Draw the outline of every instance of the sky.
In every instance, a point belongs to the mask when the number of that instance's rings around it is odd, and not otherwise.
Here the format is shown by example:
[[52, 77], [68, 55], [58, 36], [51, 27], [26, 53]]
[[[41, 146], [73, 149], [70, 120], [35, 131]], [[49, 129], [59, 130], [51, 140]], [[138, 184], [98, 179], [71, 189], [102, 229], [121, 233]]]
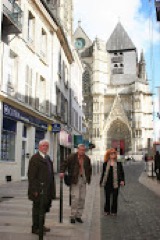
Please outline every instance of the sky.
[[74, 0], [74, 28], [78, 27], [78, 21], [81, 20], [81, 26], [87, 34], [92, 41], [97, 37], [105, 41], [108, 40], [116, 25], [120, 21], [123, 26], [132, 40], [135, 46], [137, 47], [138, 57], [143, 49], [146, 61], [146, 69], [151, 91], [153, 92], [154, 96], [153, 100], [154, 104], [154, 127], [160, 131], [160, 120], [157, 116], [157, 112], [160, 112], [159, 106], [158, 95], [158, 85], [160, 88], [160, 22], [156, 22], [156, 14], [155, 9], [154, 0], [93, 0]]

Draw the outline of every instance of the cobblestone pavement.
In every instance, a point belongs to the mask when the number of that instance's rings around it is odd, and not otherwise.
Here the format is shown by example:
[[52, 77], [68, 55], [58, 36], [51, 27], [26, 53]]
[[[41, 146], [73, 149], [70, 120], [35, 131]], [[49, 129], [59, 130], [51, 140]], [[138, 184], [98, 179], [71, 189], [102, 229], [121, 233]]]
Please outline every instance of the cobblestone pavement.
[[[0, 240], [34, 240], [38, 239], [38, 236], [31, 234], [31, 220], [32, 216], [31, 213], [32, 203], [28, 200], [27, 195], [27, 181], [20, 182], [11, 182], [4, 184], [0, 185]], [[44, 240], [78, 240], [82, 239], [85, 240], [89, 240], [90, 236], [90, 231], [92, 223], [92, 217], [93, 207], [95, 199], [96, 189], [99, 191], [99, 187], [98, 183], [99, 179], [99, 175], [93, 177], [91, 185], [87, 186], [87, 194], [86, 199], [85, 210], [83, 216], [84, 224], [70, 224], [70, 219], [69, 192], [69, 188], [63, 185], [63, 221], [61, 224], [59, 221], [59, 199], [53, 200], [51, 211], [47, 214], [46, 221], [46, 226], [50, 227], [51, 231], [44, 236]], [[56, 176], [57, 196], [59, 196], [59, 178], [60, 177]], [[92, 240], [98, 240], [99, 234], [98, 230], [101, 228], [96, 229], [96, 235], [94, 234]], [[98, 196], [100, 199], [100, 195], [98, 192]], [[99, 215], [97, 219], [100, 220]], [[98, 211], [100, 208], [98, 206]], [[98, 184], [98, 188], [96, 187]]]
[[102, 188], [101, 191], [101, 240], [108, 240], [106, 239], [115, 240], [160, 240], [160, 196], [155, 193], [147, 188], [139, 182], [139, 178], [143, 171], [144, 167], [143, 163], [139, 163], [135, 162], [124, 167], [126, 179], [126, 186], [120, 190], [119, 199], [118, 212], [118, 216], [104, 216], [103, 213], [104, 193]]

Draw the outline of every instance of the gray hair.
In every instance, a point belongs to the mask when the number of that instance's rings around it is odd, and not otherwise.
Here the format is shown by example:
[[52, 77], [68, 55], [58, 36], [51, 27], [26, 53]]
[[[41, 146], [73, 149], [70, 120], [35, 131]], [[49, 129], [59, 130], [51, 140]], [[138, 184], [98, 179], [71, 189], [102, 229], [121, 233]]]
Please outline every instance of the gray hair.
[[43, 139], [39, 141], [39, 146], [45, 144], [43, 143], [47, 143], [49, 146], [49, 141], [47, 139]]
[[78, 148], [82, 147], [86, 148], [85, 144], [81, 143], [82, 144], [78, 144]]

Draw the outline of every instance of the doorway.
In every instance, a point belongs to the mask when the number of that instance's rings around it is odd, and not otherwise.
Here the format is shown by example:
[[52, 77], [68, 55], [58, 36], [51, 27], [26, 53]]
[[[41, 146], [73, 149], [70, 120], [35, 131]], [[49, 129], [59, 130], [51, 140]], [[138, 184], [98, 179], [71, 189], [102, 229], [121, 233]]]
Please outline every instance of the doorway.
[[22, 145], [21, 160], [21, 177], [22, 181], [24, 179], [26, 179], [26, 139], [23, 139], [22, 141]]

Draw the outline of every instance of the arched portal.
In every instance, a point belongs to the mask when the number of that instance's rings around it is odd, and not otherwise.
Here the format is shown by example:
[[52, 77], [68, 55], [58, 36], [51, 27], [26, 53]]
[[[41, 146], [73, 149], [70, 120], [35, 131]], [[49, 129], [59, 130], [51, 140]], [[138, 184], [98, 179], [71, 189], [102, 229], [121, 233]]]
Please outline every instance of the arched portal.
[[117, 151], [121, 154], [119, 155], [123, 155], [127, 152], [131, 150], [131, 133], [127, 125], [121, 121], [120, 120], [116, 120], [112, 122], [107, 132], [107, 148], [113, 147], [117, 149]]

